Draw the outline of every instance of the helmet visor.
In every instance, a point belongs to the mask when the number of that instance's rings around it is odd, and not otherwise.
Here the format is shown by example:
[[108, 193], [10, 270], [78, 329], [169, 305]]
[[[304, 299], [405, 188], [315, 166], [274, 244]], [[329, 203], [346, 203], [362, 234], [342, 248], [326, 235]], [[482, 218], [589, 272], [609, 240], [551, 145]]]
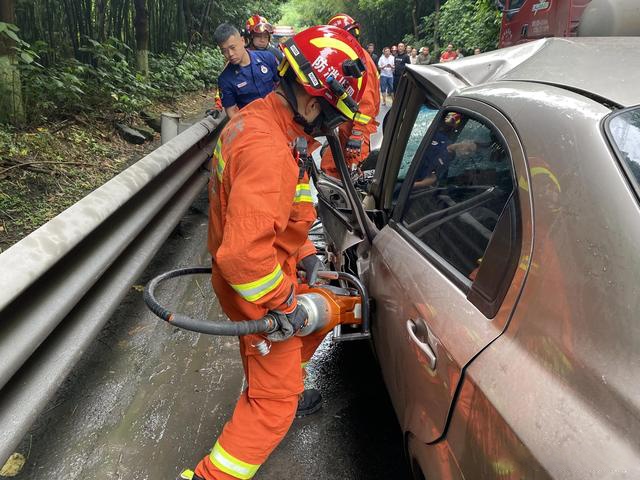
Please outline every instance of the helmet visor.
[[273, 28], [271, 24], [267, 23], [259, 23], [257, 24], [251, 28], [251, 32], [254, 33], [266, 33], [264, 32], [271, 34], [273, 33]]

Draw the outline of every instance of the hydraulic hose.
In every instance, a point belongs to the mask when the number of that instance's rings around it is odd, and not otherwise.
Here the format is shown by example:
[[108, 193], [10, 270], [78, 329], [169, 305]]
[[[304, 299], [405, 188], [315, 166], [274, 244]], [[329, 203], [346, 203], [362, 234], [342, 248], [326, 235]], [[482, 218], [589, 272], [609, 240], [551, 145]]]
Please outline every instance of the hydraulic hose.
[[208, 320], [196, 319], [178, 313], [172, 312], [160, 304], [155, 297], [155, 289], [162, 282], [169, 279], [182, 276], [198, 274], [211, 274], [211, 267], [186, 267], [166, 272], [154, 278], [145, 286], [143, 298], [147, 306], [154, 314], [172, 325], [188, 330], [205, 334], [227, 336], [239, 336], [260, 333], [273, 333], [278, 327], [275, 318], [269, 315], [257, 320], [253, 320], [218, 322]]

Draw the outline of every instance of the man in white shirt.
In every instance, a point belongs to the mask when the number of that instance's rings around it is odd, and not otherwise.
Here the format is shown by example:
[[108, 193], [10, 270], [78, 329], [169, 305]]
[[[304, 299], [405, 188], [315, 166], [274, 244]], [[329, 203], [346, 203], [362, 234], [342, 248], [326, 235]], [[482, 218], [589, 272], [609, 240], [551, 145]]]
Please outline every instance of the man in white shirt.
[[385, 47], [383, 50], [383, 54], [378, 61], [378, 65], [380, 72], [380, 84], [382, 96], [382, 105], [387, 106], [387, 94], [389, 97], [389, 106], [393, 98], [394, 89], [393, 84], [393, 74], [395, 67], [395, 59], [391, 54], [390, 47]]

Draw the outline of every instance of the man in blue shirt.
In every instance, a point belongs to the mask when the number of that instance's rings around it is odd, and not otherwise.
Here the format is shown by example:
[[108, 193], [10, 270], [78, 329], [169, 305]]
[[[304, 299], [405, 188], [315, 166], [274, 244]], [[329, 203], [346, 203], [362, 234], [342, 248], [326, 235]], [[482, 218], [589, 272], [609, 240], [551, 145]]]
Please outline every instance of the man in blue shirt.
[[263, 98], [274, 89], [278, 81], [277, 65], [274, 56], [268, 51], [250, 51], [245, 48], [245, 43], [238, 30], [230, 24], [224, 23], [217, 27], [214, 33], [215, 40], [228, 63], [219, 77], [218, 84], [222, 97], [222, 104], [230, 119], [242, 108], [257, 98]]

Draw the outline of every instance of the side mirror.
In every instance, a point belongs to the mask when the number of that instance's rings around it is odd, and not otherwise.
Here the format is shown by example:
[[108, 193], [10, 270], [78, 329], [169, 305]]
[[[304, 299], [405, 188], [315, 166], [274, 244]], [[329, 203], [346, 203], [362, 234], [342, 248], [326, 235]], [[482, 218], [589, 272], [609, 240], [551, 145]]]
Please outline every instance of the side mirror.
[[501, 12], [503, 12], [505, 9], [505, 0], [495, 0], [495, 7]]

